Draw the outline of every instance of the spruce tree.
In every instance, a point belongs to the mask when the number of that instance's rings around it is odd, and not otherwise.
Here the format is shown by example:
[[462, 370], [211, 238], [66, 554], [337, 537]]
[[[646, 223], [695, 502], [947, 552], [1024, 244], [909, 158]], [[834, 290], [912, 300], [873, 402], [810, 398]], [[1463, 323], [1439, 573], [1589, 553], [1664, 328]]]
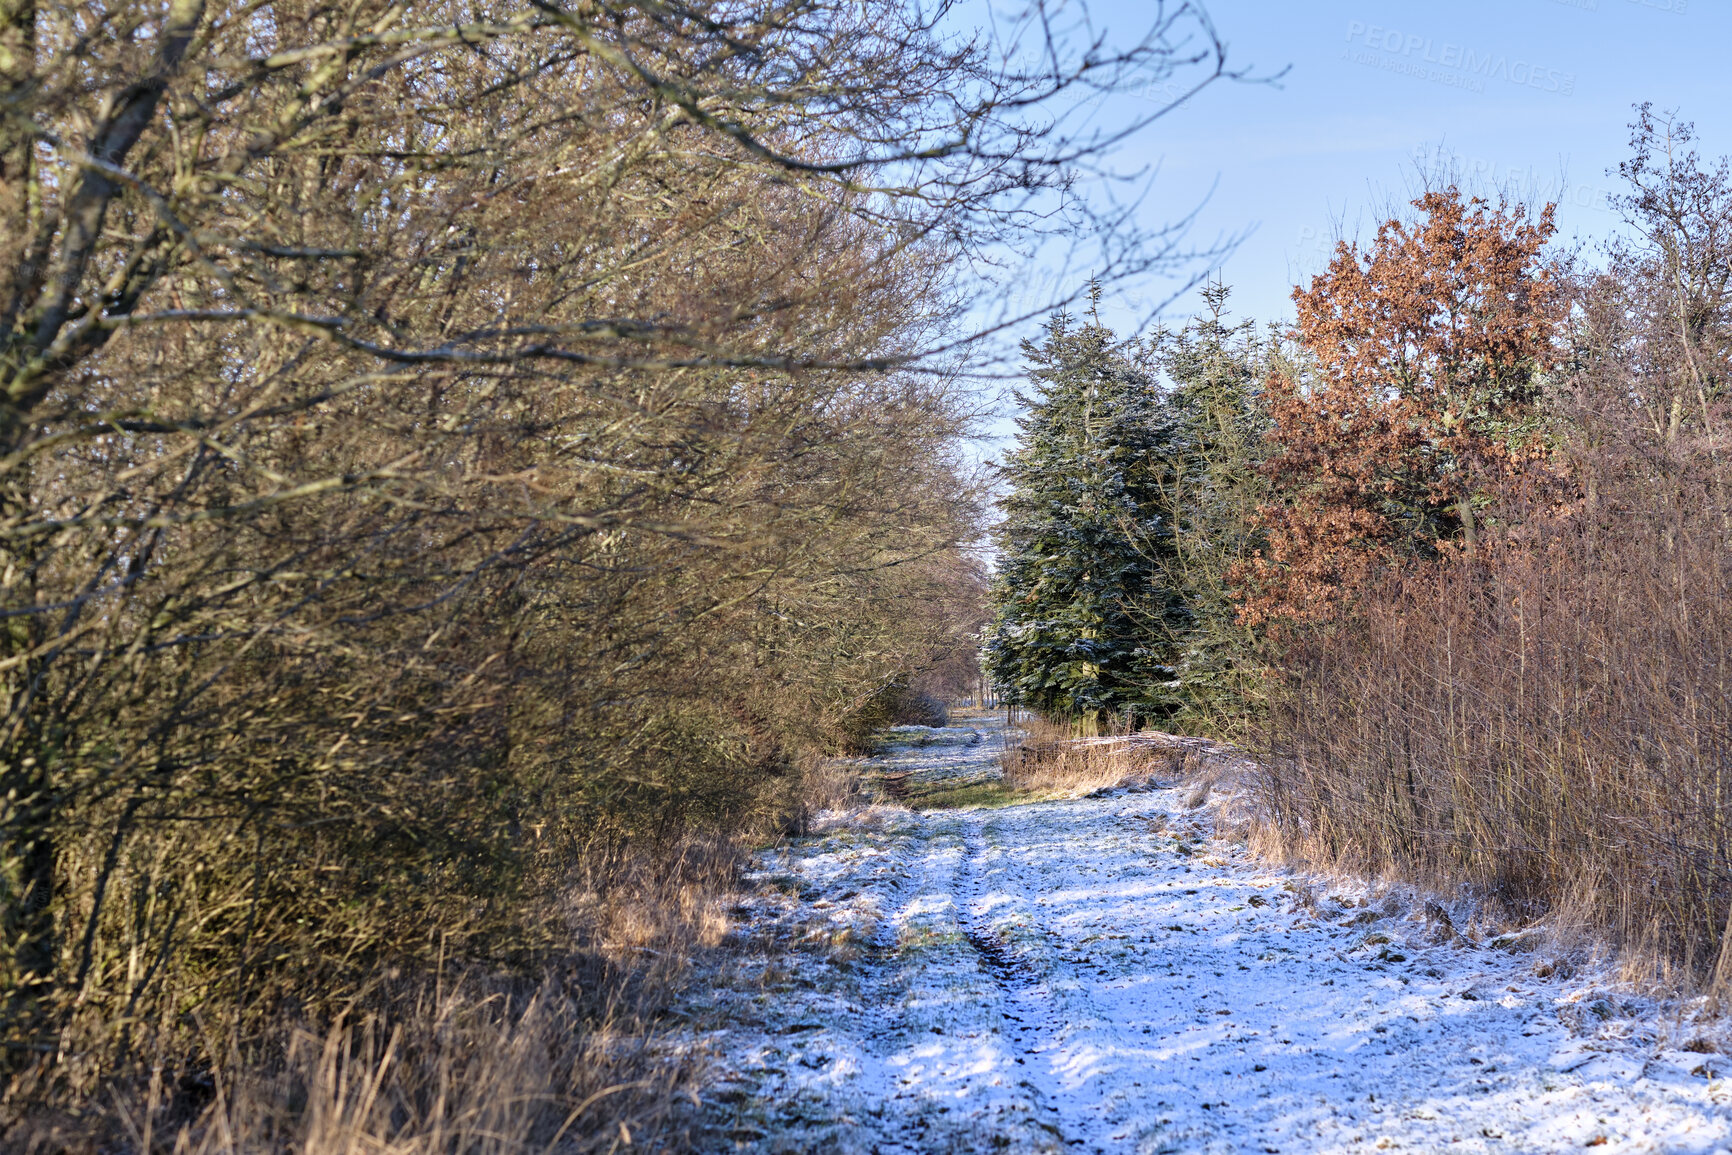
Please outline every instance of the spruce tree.
[[997, 535], [998, 567], [991, 593], [992, 620], [986, 633], [985, 666], [1007, 701], [1095, 729], [1107, 714], [1150, 715], [1178, 673], [1169, 639], [1177, 630], [1182, 609], [1163, 583], [1173, 548], [1172, 524], [1160, 511], [1164, 484], [1169, 484], [1177, 427], [1152, 372], [1149, 347], [1139, 342], [1123, 346], [1098, 317], [1098, 288], [1090, 315], [1083, 324], [1062, 313], [1052, 318], [1043, 341], [1023, 344], [1031, 393], [1017, 397], [1024, 407], [1017, 446], [1000, 468], [1007, 486]]
[[1176, 653], [1176, 683], [1157, 705], [1171, 710], [1175, 727], [1210, 733], [1229, 732], [1255, 701], [1259, 687], [1255, 632], [1241, 622], [1233, 587], [1235, 572], [1248, 563], [1264, 540], [1256, 513], [1267, 493], [1259, 470], [1269, 424], [1262, 385], [1269, 374], [1287, 372], [1285, 347], [1277, 333], [1259, 334], [1251, 321], [1228, 324], [1225, 304], [1231, 290], [1217, 282], [1203, 287], [1206, 311], [1175, 332], [1160, 332], [1154, 341], [1155, 361], [1171, 386], [1166, 399], [1174, 431], [1160, 506], [1173, 531], [1159, 579], [1182, 609], [1146, 623], [1162, 647]]

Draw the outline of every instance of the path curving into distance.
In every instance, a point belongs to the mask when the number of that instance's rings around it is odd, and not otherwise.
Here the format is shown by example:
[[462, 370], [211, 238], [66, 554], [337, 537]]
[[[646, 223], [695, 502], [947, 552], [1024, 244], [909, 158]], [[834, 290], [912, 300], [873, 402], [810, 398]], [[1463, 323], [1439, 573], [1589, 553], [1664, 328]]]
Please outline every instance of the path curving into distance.
[[[1504, 1151], [1715, 1152], [1732, 1150], [1732, 1061], [1703, 1047], [1691, 1025], [1587, 975], [1540, 977], [1548, 960], [1517, 937], [1496, 948], [1451, 935], [1433, 915], [1366, 888], [1332, 888], [1316, 901], [1298, 881], [1214, 834], [1212, 807], [1188, 810], [1179, 787], [1069, 800], [922, 810], [879, 807], [833, 818], [822, 832], [762, 856], [757, 896], [736, 914], [762, 938], [757, 963], [722, 974], [687, 1010], [698, 1042], [712, 1050], [720, 1078], [704, 1109], [706, 1150], [892, 1153], [957, 1151], [1170, 1152]], [[938, 730], [903, 729], [877, 769], [952, 798], [991, 800], [1003, 720], [987, 718]]]

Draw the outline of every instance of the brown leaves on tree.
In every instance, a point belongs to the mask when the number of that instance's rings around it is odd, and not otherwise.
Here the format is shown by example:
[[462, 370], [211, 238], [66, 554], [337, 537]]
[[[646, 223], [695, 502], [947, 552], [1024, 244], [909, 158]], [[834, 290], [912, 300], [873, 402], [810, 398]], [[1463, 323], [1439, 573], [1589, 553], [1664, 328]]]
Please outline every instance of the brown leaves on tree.
[[1476, 542], [1476, 511], [1491, 486], [1536, 445], [1535, 376], [1552, 341], [1560, 293], [1540, 253], [1555, 228], [1550, 204], [1532, 219], [1522, 206], [1466, 198], [1453, 186], [1413, 200], [1418, 219], [1385, 221], [1368, 250], [1342, 241], [1326, 272], [1293, 293], [1299, 315], [1295, 335], [1308, 356], [1299, 373], [1270, 380], [1271, 451], [1264, 468], [1277, 498], [1258, 511], [1268, 546], [1238, 572], [1245, 621], [1270, 626], [1330, 619], [1381, 568], [1402, 557], [1436, 557]]

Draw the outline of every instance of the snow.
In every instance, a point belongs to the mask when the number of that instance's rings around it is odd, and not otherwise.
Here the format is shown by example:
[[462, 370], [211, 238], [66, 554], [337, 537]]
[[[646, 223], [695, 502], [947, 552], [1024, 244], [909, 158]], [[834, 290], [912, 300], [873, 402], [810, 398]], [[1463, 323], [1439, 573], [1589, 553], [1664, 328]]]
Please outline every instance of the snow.
[[[915, 812], [881, 805], [830, 819], [816, 835], [762, 854], [755, 898], [739, 911], [757, 963], [720, 974], [685, 1010], [715, 1057], [718, 1082], [704, 1109], [712, 1148], [760, 1151], [1331, 1152], [1335, 1150], [1713, 1152], [1732, 1150], [1732, 1067], [1723, 1055], [1680, 1049], [1702, 1033], [1680, 1011], [1621, 992], [1592, 967], [1567, 980], [1531, 934], [1475, 945], [1400, 898], [1336, 884], [1318, 901], [1305, 880], [1257, 861], [1243, 846], [1214, 836], [1215, 807], [1186, 809], [1184, 787], [1161, 788], [1002, 807]], [[994, 776], [1003, 730], [985, 718], [971, 726], [901, 731], [884, 768], [919, 781], [965, 782]]]

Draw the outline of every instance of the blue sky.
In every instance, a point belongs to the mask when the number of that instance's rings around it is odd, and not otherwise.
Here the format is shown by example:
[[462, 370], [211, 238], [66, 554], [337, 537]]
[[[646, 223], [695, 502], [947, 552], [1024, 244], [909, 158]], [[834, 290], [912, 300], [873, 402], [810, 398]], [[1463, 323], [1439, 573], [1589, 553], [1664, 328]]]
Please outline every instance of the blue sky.
[[[1732, 41], [1732, 3], [1727, 0], [1414, 0], [1213, 0], [1208, 7], [1236, 65], [1288, 73], [1277, 86], [1222, 84], [1205, 91], [1124, 147], [1120, 167], [1158, 166], [1158, 177], [1142, 208], [1149, 223], [1180, 217], [1204, 201], [1195, 230], [1200, 241], [1251, 231], [1221, 267], [1238, 314], [1263, 320], [1291, 317], [1291, 285], [1323, 268], [1337, 233], [1366, 231], [1415, 193], [1420, 168], [1444, 156], [1476, 192], [1509, 187], [1536, 200], [1559, 200], [1560, 237], [1602, 238], [1618, 226], [1605, 201], [1618, 182], [1605, 174], [1625, 155], [1632, 104], [1648, 99], [1695, 122], [1704, 155], [1732, 152], [1732, 115], [1725, 54]], [[1130, 35], [1147, 21], [1148, 6], [1129, 0], [1099, 0], [1091, 6], [1097, 22]], [[1172, 292], [1170, 283], [1129, 286], [1130, 304], [1150, 305]], [[1168, 311], [1177, 317], [1195, 305], [1192, 298]]]

